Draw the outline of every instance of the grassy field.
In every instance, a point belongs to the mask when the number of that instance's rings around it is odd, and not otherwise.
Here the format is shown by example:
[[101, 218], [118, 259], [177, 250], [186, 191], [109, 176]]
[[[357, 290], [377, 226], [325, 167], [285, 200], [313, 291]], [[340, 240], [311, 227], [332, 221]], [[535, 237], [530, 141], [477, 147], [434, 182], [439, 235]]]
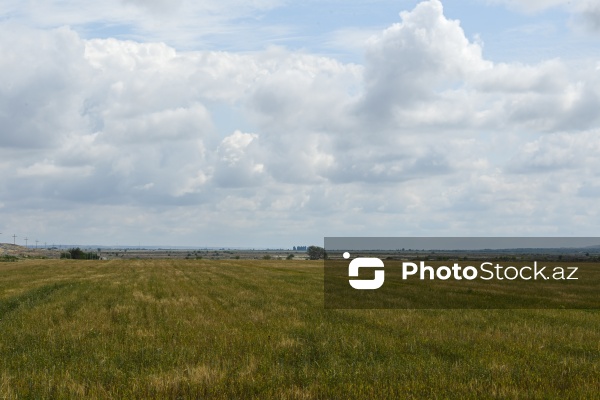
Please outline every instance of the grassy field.
[[31, 260], [0, 264], [0, 398], [290, 398], [600, 398], [600, 312], [581, 310], [326, 310], [323, 306], [323, 262], [260, 260], [121, 260], [109, 261]]

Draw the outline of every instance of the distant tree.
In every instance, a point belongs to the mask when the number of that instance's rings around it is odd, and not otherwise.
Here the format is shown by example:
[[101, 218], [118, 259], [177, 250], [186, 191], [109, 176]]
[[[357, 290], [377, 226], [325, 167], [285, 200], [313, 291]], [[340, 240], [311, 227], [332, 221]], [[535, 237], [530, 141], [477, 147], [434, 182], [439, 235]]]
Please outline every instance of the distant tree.
[[84, 256], [85, 253], [79, 248], [73, 248], [68, 250], [71, 256], [70, 258], [73, 259], [82, 259], [86, 258]]
[[317, 246], [309, 246], [306, 251], [307, 251], [310, 260], [317, 260], [322, 258], [326, 259], [327, 255], [324, 248]]
[[294, 254], [291, 254], [291, 253], [285, 258], [288, 260], [290, 260], [294, 258]]
[[74, 259], [98, 259], [100, 258], [98, 254], [90, 252], [85, 252], [83, 251], [79, 248], [73, 248], [64, 253], [61, 253], [61, 258]]

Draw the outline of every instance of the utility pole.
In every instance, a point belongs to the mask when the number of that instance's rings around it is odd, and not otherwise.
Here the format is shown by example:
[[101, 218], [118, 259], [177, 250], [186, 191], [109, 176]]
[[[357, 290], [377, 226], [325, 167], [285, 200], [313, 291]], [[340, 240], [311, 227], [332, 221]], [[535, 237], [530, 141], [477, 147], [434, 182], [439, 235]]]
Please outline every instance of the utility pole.
[[36, 246], [35, 248], [37, 249], [38, 245], [37, 247], [39, 241], [37, 239], [35, 240]]
[[12, 237], [13, 237], [13, 244], [16, 245], [16, 237], [17, 237], [14, 233]]
[[28, 238], [27, 237], [24, 239], [26, 243], [26, 249], [28, 247], [27, 242], [28, 242]]

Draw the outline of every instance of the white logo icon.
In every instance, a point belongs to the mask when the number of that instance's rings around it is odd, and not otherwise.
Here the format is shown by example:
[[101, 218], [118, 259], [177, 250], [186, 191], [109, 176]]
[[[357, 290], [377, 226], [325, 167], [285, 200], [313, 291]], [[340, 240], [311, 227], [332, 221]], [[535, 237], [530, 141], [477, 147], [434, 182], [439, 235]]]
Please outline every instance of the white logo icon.
[[[350, 279], [349, 282], [354, 289], [363, 290], [372, 290], [380, 288], [383, 284], [385, 279], [383, 269], [378, 269], [374, 271], [374, 279]], [[370, 268], [384, 268], [384, 264], [382, 260], [378, 258], [356, 258], [349, 263], [349, 277], [358, 277], [359, 273], [359, 268], [367, 267]], [[349, 258], [349, 254], [344, 252], [344, 258]]]

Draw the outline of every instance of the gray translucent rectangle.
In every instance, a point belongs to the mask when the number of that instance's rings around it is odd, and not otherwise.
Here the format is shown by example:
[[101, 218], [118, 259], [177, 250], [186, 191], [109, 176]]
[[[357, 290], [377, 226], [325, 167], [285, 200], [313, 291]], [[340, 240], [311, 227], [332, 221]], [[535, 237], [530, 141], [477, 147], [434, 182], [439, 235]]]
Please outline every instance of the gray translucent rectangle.
[[594, 250], [600, 253], [600, 238], [578, 237], [325, 237], [325, 250], [390, 250], [408, 249], [431, 250], [502, 250], [511, 249], [515, 250], [522, 249], [567, 249]]
[[[578, 237], [451, 237], [325, 237], [325, 308], [332, 308], [481, 309], [521, 309], [525, 308], [548, 309], [600, 309], [600, 238]], [[352, 286], [364, 286], [363, 281], [368, 281], [367, 286], [374, 286], [376, 270], [381, 270], [379, 277], [385, 276], [382, 286], [376, 288], [358, 289]], [[381, 259], [382, 267], [368, 268], [361, 259]], [[355, 276], [351, 276], [350, 262], [360, 259], [353, 263]]]

